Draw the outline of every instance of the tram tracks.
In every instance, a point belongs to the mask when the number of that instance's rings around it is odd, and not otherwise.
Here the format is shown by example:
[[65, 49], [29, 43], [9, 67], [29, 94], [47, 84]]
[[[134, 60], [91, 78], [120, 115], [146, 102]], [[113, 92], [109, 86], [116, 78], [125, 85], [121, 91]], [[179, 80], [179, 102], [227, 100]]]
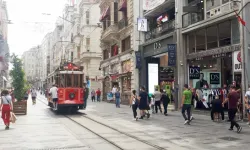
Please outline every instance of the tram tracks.
[[[167, 149], [165, 148], [164, 148], [150, 142], [146, 141], [131, 134], [120, 130], [103, 123], [87, 116], [83, 115], [76, 115], [72, 116], [63, 114], [62, 116], [63, 116], [81, 127], [82, 127], [95, 135], [99, 137], [108, 143], [112, 145], [118, 149], [121, 150], [129, 149], [126, 147], [129, 146], [123, 143], [125, 143], [132, 144], [136, 150], [136, 147], [140, 148], [140, 146], [145, 147], [145, 149], [165, 150]], [[46, 105], [48, 104], [42, 100], [38, 100], [41, 102]], [[116, 137], [109, 136], [112, 134], [112, 135], [116, 135]], [[109, 134], [105, 133], [107, 132], [111, 134]], [[117, 138], [118, 136], [118, 140]]]

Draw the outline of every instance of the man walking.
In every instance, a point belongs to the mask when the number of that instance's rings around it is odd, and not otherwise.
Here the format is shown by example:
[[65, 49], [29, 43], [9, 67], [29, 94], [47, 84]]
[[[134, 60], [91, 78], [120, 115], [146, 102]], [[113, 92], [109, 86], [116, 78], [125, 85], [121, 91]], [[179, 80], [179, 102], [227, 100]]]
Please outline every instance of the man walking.
[[234, 126], [236, 126], [238, 134], [239, 133], [240, 133], [242, 129], [241, 125], [240, 127], [239, 124], [233, 119], [235, 119], [235, 115], [237, 111], [237, 107], [240, 97], [238, 92], [237, 92], [235, 87], [233, 85], [230, 89], [230, 91], [226, 99], [222, 104], [223, 108], [225, 103], [229, 102], [228, 108], [229, 108], [228, 112], [229, 116], [229, 119], [231, 123], [231, 125], [229, 129], [230, 130], [232, 131], [233, 130]]
[[168, 105], [170, 101], [170, 99], [168, 95], [161, 89], [160, 91], [162, 95], [161, 98], [162, 104], [163, 102], [164, 110], [164, 115], [167, 116], [168, 114], [167, 113]]
[[[185, 119], [184, 125], [189, 124], [190, 124], [191, 120], [190, 121], [191, 111], [191, 106], [192, 92], [188, 89], [188, 85], [186, 84], [185, 83], [184, 88], [183, 94], [182, 101], [181, 105], [183, 118]], [[186, 117], [186, 113], [187, 111], [188, 118]]]
[[57, 110], [58, 100], [58, 89], [55, 84], [54, 84], [50, 90], [50, 92], [49, 92], [51, 95], [53, 102], [54, 110]]
[[97, 102], [100, 102], [101, 92], [99, 87], [97, 91], [96, 90]]
[[158, 91], [158, 88], [155, 88], [155, 91], [153, 95], [154, 95], [155, 103], [155, 113], [158, 113], [158, 107], [159, 109], [162, 114], [161, 103], [161, 92]]
[[85, 82], [83, 86], [84, 94], [84, 103], [83, 108], [86, 109], [88, 96], [89, 96], [89, 88], [88, 88], [86, 83]]

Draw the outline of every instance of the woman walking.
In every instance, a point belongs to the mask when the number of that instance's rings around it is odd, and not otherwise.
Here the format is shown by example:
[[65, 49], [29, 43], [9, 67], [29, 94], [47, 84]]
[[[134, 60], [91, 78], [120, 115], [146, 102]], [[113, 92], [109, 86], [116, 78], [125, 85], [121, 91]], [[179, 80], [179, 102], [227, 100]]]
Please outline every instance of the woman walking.
[[13, 106], [11, 96], [10, 96], [8, 91], [7, 90], [3, 90], [1, 94], [1, 102], [0, 109], [2, 112], [2, 118], [6, 127], [4, 128], [7, 130], [9, 129], [10, 123], [10, 114], [11, 116], [10, 112], [13, 110]]
[[139, 108], [141, 113], [141, 117], [138, 119], [143, 119], [145, 116], [146, 114], [148, 119], [150, 116], [148, 109], [149, 107], [148, 98], [148, 94], [145, 90], [145, 87], [142, 86], [140, 89], [141, 91], [138, 98], [139, 102]]
[[138, 120], [137, 111], [139, 101], [138, 101], [136, 93], [136, 90], [134, 90], [133, 89], [131, 98], [130, 102], [130, 106], [132, 106], [133, 113], [134, 119], [135, 120], [137, 121]]

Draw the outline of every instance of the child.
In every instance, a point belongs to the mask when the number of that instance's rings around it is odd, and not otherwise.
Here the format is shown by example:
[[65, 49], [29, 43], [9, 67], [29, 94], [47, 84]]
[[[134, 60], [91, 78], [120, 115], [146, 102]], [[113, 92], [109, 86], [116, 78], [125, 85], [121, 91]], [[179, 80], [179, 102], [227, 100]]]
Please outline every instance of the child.
[[156, 109], [154, 109], [155, 103], [155, 98], [153, 94], [151, 98], [151, 103], [150, 103], [153, 115], [155, 112], [154, 110]]

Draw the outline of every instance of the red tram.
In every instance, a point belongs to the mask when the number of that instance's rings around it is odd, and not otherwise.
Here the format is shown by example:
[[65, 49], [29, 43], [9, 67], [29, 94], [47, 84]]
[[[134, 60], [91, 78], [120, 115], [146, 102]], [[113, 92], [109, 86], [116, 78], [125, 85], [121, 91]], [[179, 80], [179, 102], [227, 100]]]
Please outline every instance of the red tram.
[[[58, 89], [58, 111], [68, 110], [75, 111], [75, 112], [80, 109], [84, 109], [84, 91], [82, 87], [84, 78], [83, 67], [79, 67], [72, 63], [65, 63], [48, 76], [49, 85], [56, 84]], [[53, 104], [51, 96], [48, 96], [48, 105], [53, 108]]]

